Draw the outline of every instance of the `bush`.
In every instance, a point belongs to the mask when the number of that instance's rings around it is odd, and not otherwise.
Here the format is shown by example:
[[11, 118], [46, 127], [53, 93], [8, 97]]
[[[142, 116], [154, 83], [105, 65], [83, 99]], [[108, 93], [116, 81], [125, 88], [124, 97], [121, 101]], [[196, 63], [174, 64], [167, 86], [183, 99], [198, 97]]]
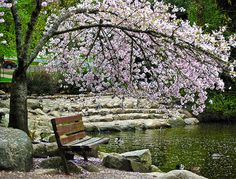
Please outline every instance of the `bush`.
[[205, 111], [201, 114], [200, 114], [199, 118], [201, 121], [210, 122], [214, 121], [221, 122], [236, 122], [236, 93], [232, 92], [224, 92], [226, 93], [213, 91], [209, 93], [209, 99], [206, 105], [206, 107]]
[[53, 75], [52, 73], [49, 74], [48, 72], [44, 71], [38, 71], [34, 72], [29, 72], [27, 75], [27, 80], [28, 92], [31, 96], [31, 94], [44, 95], [52, 95], [58, 92], [58, 88], [59, 90], [57, 75]]
[[204, 112], [198, 116], [201, 121], [207, 122], [211, 122], [215, 121], [220, 122], [236, 122], [236, 80], [223, 73], [221, 76], [224, 81], [225, 85], [225, 92], [217, 91], [209, 91], [208, 94], [208, 100], [206, 104], [206, 108]]

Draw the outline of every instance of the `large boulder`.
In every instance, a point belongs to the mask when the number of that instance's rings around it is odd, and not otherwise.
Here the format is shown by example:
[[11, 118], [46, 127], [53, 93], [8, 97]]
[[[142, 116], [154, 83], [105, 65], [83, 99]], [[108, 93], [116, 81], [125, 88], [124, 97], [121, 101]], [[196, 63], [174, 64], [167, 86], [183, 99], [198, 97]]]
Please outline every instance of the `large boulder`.
[[137, 172], [149, 172], [151, 169], [152, 161], [151, 154], [149, 150], [150, 149], [142, 149], [144, 150], [139, 150], [123, 153], [120, 155], [122, 156], [129, 160], [131, 165], [132, 171]]
[[110, 154], [105, 157], [104, 158], [102, 162], [103, 165], [108, 168], [112, 168], [120, 170], [131, 171], [132, 171], [131, 163], [130, 160], [129, 160], [122, 156], [116, 153], [112, 153], [114, 154]]
[[32, 167], [33, 149], [32, 144], [30, 139], [26, 133], [22, 131], [17, 129], [7, 128], [0, 127], [0, 169], [6, 170], [25, 171], [29, 171]]
[[152, 161], [151, 154], [148, 148], [143, 150], [138, 150], [124, 153], [120, 154], [115, 153], [106, 155], [103, 159], [103, 165], [106, 167], [111, 168], [128, 171], [141, 172], [150, 172], [152, 169], [151, 164], [152, 166]]

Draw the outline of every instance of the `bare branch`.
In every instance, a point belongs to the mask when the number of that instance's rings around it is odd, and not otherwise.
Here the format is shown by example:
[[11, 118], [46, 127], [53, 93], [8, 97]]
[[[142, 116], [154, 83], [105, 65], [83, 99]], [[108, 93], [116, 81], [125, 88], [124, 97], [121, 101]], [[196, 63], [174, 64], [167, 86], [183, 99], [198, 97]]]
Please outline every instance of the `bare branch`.
[[23, 49], [24, 53], [27, 53], [29, 47], [33, 32], [34, 32], [34, 28], [36, 24], [38, 18], [42, 7], [41, 6], [41, 0], [36, 0], [36, 6], [33, 12], [32, 11], [30, 22], [28, 24], [28, 29], [26, 33]]
[[[53, 36], [59, 35], [62, 34], [67, 33], [78, 30], [93, 28], [99, 27], [102, 28], [108, 28], [119, 29], [123, 31], [138, 33], [141, 33], [150, 35], [156, 38], [161, 38], [159, 37], [166, 38], [167, 41], [172, 42], [175, 40], [175, 37], [166, 35], [166, 34], [161, 33], [154, 30], [143, 30], [135, 28], [132, 28], [124, 26], [109, 24], [90, 24], [92, 25], [88, 25], [80, 26], [62, 31], [60, 31], [54, 32]], [[192, 48], [204, 53], [205, 54], [206, 54], [217, 61], [218, 61], [219, 64], [222, 64], [223, 61], [219, 57], [212, 53], [208, 52], [202, 48], [200, 47], [196, 47], [195, 45], [180, 39], [177, 39], [183, 44], [177, 43], [174, 44], [185, 48]]]
[[86, 58], [80, 63], [81, 67], [83, 64], [88, 58], [95, 44], [97, 39], [98, 39], [101, 29], [99, 28], [95, 37], [92, 44], [91, 45], [87, 54], [86, 53]]
[[10, 0], [10, 3], [12, 3], [11, 11], [13, 16], [15, 26], [16, 42], [16, 46], [17, 56], [20, 61], [18, 62], [20, 66], [24, 64], [21, 63], [23, 62], [22, 59], [21, 55], [22, 47], [22, 24], [21, 24], [17, 8], [16, 6], [17, 2], [16, 0]]

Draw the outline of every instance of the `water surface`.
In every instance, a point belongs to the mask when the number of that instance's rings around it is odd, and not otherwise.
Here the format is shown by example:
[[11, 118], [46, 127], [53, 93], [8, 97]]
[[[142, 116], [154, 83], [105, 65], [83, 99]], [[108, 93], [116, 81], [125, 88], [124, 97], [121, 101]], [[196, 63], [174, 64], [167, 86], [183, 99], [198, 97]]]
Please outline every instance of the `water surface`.
[[[209, 178], [221, 179], [236, 179], [236, 124], [227, 125], [225, 124], [202, 124], [197, 126], [190, 126], [179, 128], [161, 129], [141, 131], [133, 131], [116, 133], [98, 134], [95, 136], [103, 136], [111, 138], [109, 144], [101, 147], [101, 150], [108, 152], [115, 152], [119, 153], [128, 151], [148, 148], [152, 152], [153, 164], [157, 165], [161, 170], [166, 172], [175, 169], [176, 165], [181, 164], [185, 165], [185, 169], [193, 170], [199, 174]], [[115, 142], [118, 136], [122, 139], [120, 144]]]

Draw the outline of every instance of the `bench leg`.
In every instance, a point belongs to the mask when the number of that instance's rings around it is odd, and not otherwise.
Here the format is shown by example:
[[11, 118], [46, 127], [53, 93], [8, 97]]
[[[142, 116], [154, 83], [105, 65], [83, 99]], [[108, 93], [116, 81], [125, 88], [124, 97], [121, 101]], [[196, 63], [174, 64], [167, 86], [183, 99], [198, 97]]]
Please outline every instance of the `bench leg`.
[[65, 152], [62, 150], [60, 150], [60, 153], [62, 160], [63, 167], [66, 174], [69, 174], [68, 166], [67, 165], [67, 161], [65, 156]]
[[87, 153], [84, 149], [82, 152], [82, 155], [84, 159], [84, 161], [88, 161]]

